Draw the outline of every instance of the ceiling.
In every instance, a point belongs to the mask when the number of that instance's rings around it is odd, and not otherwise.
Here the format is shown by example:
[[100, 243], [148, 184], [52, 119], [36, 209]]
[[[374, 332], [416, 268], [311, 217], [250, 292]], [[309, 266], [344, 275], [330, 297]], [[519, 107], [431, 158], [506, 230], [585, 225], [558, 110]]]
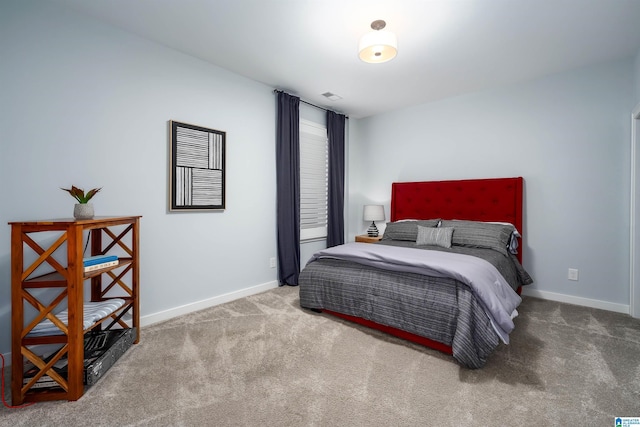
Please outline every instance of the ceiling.
[[[214, 64], [270, 86], [300, 96], [303, 100], [358, 118], [467, 93], [532, 79], [574, 68], [633, 56], [640, 50], [640, 0], [223, 0], [48, 0]], [[370, 23], [383, 18], [387, 23], [386, 30], [395, 32], [398, 39], [398, 56], [392, 61], [381, 64], [367, 64], [358, 59], [358, 38], [370, 30]], [[331, 92], [343, 98], [331, 102], [320, 94]]]

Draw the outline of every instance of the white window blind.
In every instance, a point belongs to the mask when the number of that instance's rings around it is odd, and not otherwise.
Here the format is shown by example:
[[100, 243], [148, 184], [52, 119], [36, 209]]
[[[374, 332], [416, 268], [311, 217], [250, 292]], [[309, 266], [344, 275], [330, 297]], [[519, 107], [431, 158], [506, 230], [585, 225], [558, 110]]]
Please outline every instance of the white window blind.
[[325, 238], [327, 234], [328, 200], [328, 140], [326, 127], [319, 124], [301, 119], [300, 124], [300, 241]]

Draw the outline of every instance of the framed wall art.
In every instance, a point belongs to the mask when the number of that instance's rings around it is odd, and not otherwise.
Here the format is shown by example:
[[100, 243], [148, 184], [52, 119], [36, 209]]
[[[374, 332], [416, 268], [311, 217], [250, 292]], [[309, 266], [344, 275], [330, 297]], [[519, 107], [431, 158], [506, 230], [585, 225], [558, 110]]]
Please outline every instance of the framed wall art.
[[226, 132], [174, 121], [170, 121], [170, 164], [169, 207], [170, 211], [192, 211], [225, 210], [225, 154]]

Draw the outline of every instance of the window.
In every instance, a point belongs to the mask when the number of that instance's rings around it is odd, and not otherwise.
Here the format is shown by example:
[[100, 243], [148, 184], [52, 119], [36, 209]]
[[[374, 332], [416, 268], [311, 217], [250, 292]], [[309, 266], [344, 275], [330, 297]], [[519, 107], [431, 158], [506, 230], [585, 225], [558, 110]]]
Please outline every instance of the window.
[[326, 238], [327, 234], [328, 202], [328, 140], [326, 126], [301, 119], [300, 124], [300, 241]]

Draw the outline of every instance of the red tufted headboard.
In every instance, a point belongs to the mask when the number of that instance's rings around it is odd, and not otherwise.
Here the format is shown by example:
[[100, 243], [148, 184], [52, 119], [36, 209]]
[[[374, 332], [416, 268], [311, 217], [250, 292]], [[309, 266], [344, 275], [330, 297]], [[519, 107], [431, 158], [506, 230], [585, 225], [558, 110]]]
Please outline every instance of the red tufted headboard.
[[[519, 177], [512, 178], [497, 178], [441, 181], [407, 182], [392, 183], [390, 221], [395, 221], [403, 219], [430, 219], [435, 218], [486, 221], [499, 221], [512, 223], [522, 234], [523, 202], [523, 178]], [[518, 258], [522, 263], [522, 243], [518, 252]]]

